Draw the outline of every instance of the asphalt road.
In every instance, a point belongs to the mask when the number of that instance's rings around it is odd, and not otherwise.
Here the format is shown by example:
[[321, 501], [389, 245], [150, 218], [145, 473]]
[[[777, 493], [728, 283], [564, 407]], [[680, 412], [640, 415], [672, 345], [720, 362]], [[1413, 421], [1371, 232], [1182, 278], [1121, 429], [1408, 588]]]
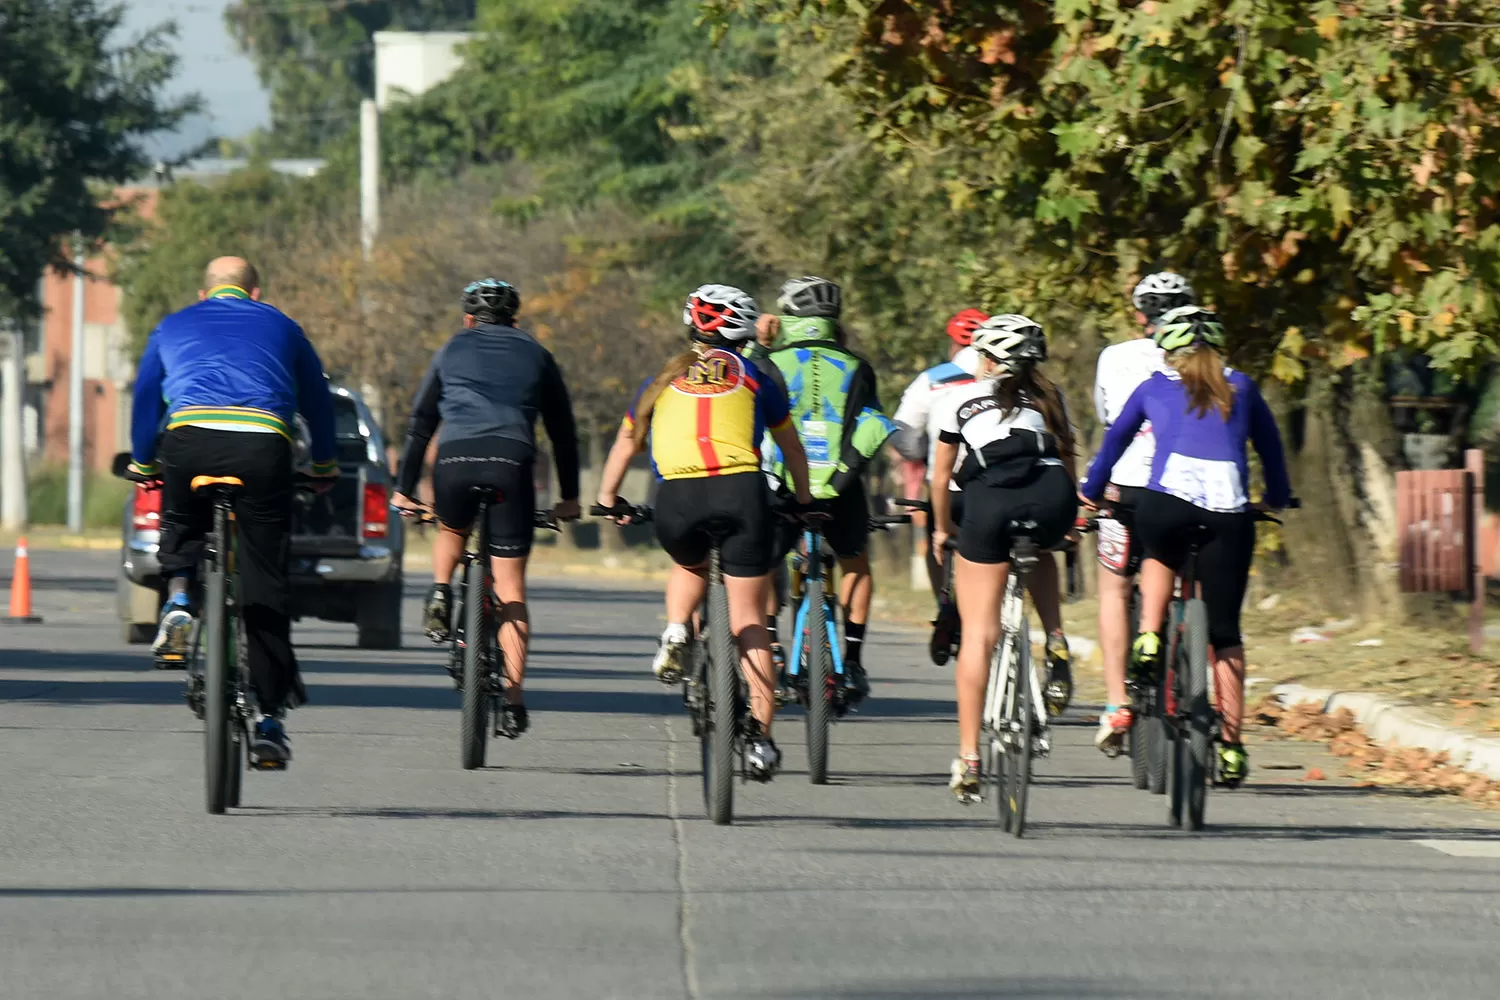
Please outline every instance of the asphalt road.
[[876, 630], [869, 649], [876, 698], [863, 716], [835, 728], [832, 786], [807, 784], [800, 719], [793, 712], [777, 730], [789, 767], [773, 785], [738, 787], [736, 826], [716, 829], [702, 815], [697, 748], [676, 698], [647, 677], [660, 599], [624, 583], [537, 583], [530, 735], [492, 748], [493, 768], [469, 773], [458, 768], [457, 699], [432, 650], [408, 630], [410, 649], [388, 654], [353, 650], [351, 628], [305, 622], [297, 632], [313, 704], [293, 714], [294, 768], [283, 775], [247, 775], [244, 809], [219, 818], [203, 812], [199, 727], [180, 700], [181, 675], [151, 671], [145, 650], [119, 644], [110, 553], [32, 553], [42, 627], [0, 626], [0, 996], [11, 998], [448, 998], [1490, 997], [1500, 981], [1500, 813], [1299, 779], [1317, 749], [1279, 744], [1257, 749], [1253, 784], [1210, 799], [1211, 833], [1189, 836], [1164, 827], [1162, 800], [1128, 788], [1124, 764], [1101, 758], [1081, 720], [1061, 726], [1054, 757], [1039, 763], [1028, 840], [1001, 835], [990, 806], [960, 808], [944, 788], [954, 735], [948, 672], [921, 665], [920, 636]]

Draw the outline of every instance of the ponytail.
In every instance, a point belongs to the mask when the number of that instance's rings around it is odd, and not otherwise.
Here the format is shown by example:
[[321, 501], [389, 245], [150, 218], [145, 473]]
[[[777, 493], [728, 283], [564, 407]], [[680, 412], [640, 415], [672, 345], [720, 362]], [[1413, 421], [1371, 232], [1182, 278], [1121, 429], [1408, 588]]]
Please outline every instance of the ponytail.
[[644, 449], [649, 435], [653, 410], [661, 394], [672, 382], [686, 374], [692, 365], [699, 357], [698, 349], [693, 347], [670, 359], [662, 370], [642, 391], [635, 406], [632, 433], [637, 451]]
[[1188, 412], [1203, 416], [1212, 408], [1217, 410], [1223, 420], [1228, 421], [1233, 408], [1234, 390], [1226, 378], [1223, 359], [1217, 351], [1206, 345], [1201, 344], [1169, 354], [1168, 361], [1180, 376], [1189, 400]]
[[1057, 442], [1059, 455], [1065, 458], [1072, 456], [1076, 445], [1073, 429], [1069, 421], [1061, 390], [1033, 364], [1026, 364], [1021, 370], [1010, 377], [998, 380], [994, 397], [1000, 405], [1003, 419], [1008, 419], [1015, 410], [1023, 406], [1035, 409], [1041, 413], [1048, 432]]

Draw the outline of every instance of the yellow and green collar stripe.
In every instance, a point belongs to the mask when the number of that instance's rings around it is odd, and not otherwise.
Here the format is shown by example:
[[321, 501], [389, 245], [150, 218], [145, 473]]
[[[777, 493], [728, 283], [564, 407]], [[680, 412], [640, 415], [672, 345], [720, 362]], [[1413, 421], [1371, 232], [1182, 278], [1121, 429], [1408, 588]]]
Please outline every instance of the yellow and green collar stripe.
[[206, 294], [206, 298], [232, 298], [246, 300], [252, 299], [250, 293], [245, 289], [237, 285], [229, 284], [222, 284], [209, 289]]
[[182, 408], [172, 413], [168, 420], [167, 431], [187, 426], [206, 426], [220, 429], [278, 433], [288, 440], [292, 439], [287, 422], [275, 413], [249, 407], [218, 407], [197, 406]]

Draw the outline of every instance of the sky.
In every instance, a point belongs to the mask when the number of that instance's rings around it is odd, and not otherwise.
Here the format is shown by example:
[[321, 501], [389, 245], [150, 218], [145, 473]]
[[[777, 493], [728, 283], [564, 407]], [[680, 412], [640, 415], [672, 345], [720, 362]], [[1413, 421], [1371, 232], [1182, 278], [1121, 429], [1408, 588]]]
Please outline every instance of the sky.
[[165, 21], [176, 21], [179, 32], [174, 44], [180, 57], [177, 76], [168, 91], [177, 94], [197, 91], [204, 98], [205, 112], [186, 120], [176, 133], [160, 134], [147, 144], [155, 156], [172, 157], [214, 135], [237, 137], [269, 123], [268, 97], [260, 85], [250, 60], [238, 52], [221, 16], [231, 0], [123, 0], [126, 12], [123, 31], [133, 34]]

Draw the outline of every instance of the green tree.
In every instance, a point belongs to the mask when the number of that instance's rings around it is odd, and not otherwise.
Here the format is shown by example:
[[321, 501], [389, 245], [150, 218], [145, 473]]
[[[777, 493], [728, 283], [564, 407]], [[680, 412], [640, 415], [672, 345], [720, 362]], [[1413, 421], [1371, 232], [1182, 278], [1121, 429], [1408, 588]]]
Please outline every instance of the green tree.
[[225, 9], [225, 21], [238, 46], [255, 62], [262, 84], [270, 91], [272, 124], [264, 149], [271, 154], [311, 156], [320, 153], [329, 142], [356, 130], [358, 101], [374, 95], [374, 32], [386, 30], [428, 31], [469, 29], [474, 17], [474, 0], [370, 0], [366, 2], [334, 3], [287, 2], [283, 0], [242, 0]]
[[76, 232], [91, 242], [106, 234], [121, 208], [93, 185], [125, 182], [139, 177], [150, 163], [139, 142], [152, 133], [171, 128], [198, 105], [194, 97], [168, 101], [162, 92], [177, 62], [168, 45], [174, 29], [162, 25], [122, 44], [117, 37], [124, 9], [87, 0], [0, 0], [0, 314], [29, 314], [37, 308], [37, 282], [47, 266], [69, 267], [65, 237]]

